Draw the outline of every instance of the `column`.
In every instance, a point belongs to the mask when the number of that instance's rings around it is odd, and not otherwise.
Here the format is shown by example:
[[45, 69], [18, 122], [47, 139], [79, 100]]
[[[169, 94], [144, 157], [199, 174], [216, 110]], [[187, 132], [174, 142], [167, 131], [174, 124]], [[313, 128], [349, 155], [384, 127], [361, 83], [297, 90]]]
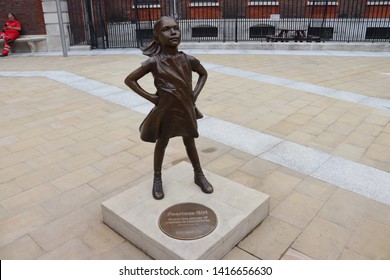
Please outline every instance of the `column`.
[[[42, 4], [43, 10], [46, 29], [47, 39], [47, 46], [49, 52], [53, 52], [62, 51], [61, 33], [60, 30], [56, 0], [42, 0]], [[59, 0], [61, 7], [62, 17], [65, 33], [65, 44], [68, 49], [70, 45], [68, 28], [69, 24], [69, 19], [68, 8], [66, 0]]]

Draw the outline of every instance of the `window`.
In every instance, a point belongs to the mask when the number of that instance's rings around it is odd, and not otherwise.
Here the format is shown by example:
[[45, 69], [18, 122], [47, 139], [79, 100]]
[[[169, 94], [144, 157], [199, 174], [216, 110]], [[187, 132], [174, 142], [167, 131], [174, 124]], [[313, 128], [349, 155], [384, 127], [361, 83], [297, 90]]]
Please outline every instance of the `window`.
[[201, 26], [192, 27], [192, 37], [196, 38], [203, 37], [218, 37], [218, 28], [214, 26], [201, 25]]
[[142, 40], [151, 41], [153, 37], [153, 29], [137, 29], [136, 32], [136, 37], [138, 41], [144, 41]]
[[265, 0], [263, 1], [259, 0], [252, 0], [248, 2], [249, 6], [275, 6], [279, 5], [279, 1], [273, 0], [274, 1], [270, 0]]
[[194, 3], [205, 3], [218, 2], [218, 0], [192, 0], [189, 2]]
[[307, 2], [307, 5], [315, 5], [330, 6], [334, 6], [338, 5], [338, 1], [334, 1], [318, 0], [311, 0]]
[[275, 33], [275, 28], [274, 26], [266, 25], [254, 25], [256, 26], [251, 26], [249, 31], [250, 31], [249, 37], [252, 38], [263, 38], [267, 36], [268, 35], [274, 35]]
[[136, 4], [138, 8], [147, 8], [151, 7], [152, 8], [156, 8], [160, 7], [160, 5], [159, 0], [133, 0], [133, 8]]
[[368, 27], [367, 26], [365, 39], [386, 39], [386, 40], [390, 39], [390, 28], [386, 27]]
[[133, 0], [134, 4], [138, 3], [136, 4], [141, 5], [149, 5], [147, 4], [157, 5], [159, 4], [159, 0]]
[[191, 0], [190, 6], [193, 7], [212, 6], [219, 6], [219, 4], [218, 0]]
[[334, 31], [334, 28], [332, 27], [309, 27], [308, 30], [308, 35], [312, 36], [316, 36], [321, 38], [323, 40], [332, 40]]
[[390, 5], [390, 1], [369, 1], [368, 0], [367, 5], [371, 6], [369, 5], [378, 5], [376, 6], [383, 5]]

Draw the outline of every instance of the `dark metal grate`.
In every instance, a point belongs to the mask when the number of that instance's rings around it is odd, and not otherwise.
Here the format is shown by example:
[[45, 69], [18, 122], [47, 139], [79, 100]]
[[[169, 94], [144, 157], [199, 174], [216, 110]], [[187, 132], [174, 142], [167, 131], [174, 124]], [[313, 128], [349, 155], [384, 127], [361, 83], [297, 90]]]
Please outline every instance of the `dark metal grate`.
[[218, 29], [217, 27], [209, 26], [198, 26], [192, 28], [192, 37], [196, 38], [205, 37], [218, 37]]
[[249, 33], [249, 37], [252, 38], [263, 38], [268, 35], [274, 35], [275, 33], [275, 27], [273, 26], [262, 26], [256, 25], [258, 26], [254, 26], [250, 27]]
[[308, 35], [314, 36], [318, 36], [319, 37], [323, 40], [332, 40], [334, 31], [334, 28], [330, 27], [309, 27], [308, 30]]
[[384, 27], [383, 28], [379, 27], [368, 27], [366, 30], [366, 34], [365, 39], [370, 39], [368, 40], [375, 39], [390, 39], [390, 28]]

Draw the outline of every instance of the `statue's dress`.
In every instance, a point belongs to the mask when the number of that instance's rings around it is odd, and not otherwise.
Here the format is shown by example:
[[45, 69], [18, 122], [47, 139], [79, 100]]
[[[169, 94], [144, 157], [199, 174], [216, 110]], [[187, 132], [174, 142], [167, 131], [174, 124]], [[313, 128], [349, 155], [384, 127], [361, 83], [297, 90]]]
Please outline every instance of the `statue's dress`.
[[195, 107], [192, 85], [192, 71], [201, 63], [195, 58], [182, 52], [180, 52], [174, 56], [162, 54], [153, 56], [146, 61], [142, 63], [142, 66], [150, 70], [154, 78], [154, 82], [159, 100], [157, 104], [150, 112], [140, 126], [141, 137], [142, 141], [153, 142], [160, 138], [171, 138], [177, 136], [191, 137], [195, 138], [199, 136], [197, 129], [197, 119], [203, 116]]

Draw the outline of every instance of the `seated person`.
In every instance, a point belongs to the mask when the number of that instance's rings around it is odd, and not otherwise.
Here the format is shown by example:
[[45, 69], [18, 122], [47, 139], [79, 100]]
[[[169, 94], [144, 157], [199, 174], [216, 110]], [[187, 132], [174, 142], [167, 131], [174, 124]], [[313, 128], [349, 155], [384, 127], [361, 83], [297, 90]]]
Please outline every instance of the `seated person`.
[[11, 48], [11, 44], [18, 38], [19, 38], [21, 29], [21, 24], [16, 18], [14, 14], [10, 13], [8, 15], [8, 20], [3, 28], [3, 32], [0, 32], [0, 39], [4, 39], [5, 43], [5, 45], [1, 55], [0, 56], [2, 57], [7, 56]]

